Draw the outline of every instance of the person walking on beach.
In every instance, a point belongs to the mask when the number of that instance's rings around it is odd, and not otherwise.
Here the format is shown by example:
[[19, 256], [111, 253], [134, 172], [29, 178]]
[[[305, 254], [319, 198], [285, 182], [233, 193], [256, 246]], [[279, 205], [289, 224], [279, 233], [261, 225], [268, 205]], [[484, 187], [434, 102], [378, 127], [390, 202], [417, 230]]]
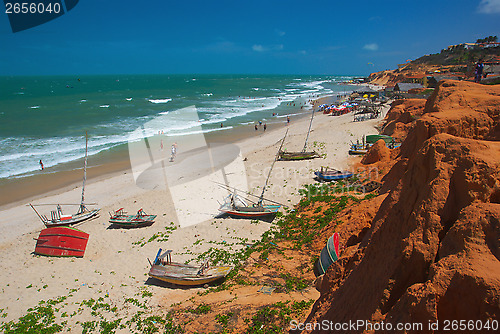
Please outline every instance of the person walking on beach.
[[258, 128], [257, 124], [255, 124], [255, 125], [255, 129], [257, 132]]
[[481, 59], [476, 63], [475, 70], [475, 81], [476, 83], [480, 83], [483, 72], [484, 66]]
[[291, 123], [290, 122], [290, 118], [291, 117], [287, 116], [287, 124]]
[[41, 170], [44, 170], [44, 166], [42, 160], [40, 160], [39, 163], [41, 167]]
[[264, 133], [266, 131], [267, 127], [267, 123], [265, 123], [263, 127]]
[[171, 156], [170, 161], [173, 162], [176, 156], [177, 148], [177, 143], [174, 142], [174, 144], [172, 144], [171, 149]]

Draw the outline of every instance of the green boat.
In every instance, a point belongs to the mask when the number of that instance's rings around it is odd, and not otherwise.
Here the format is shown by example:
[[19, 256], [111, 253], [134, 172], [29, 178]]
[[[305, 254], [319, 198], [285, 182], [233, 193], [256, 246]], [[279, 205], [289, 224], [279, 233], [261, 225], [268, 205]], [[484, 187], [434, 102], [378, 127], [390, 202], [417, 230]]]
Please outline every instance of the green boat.
[[155, 219], [158, 215], [149, 215], [144, 212], [141, 208], [136, 215], [127, 215], [122, 207], [114, 212], [114, 214], [110, 214], [110, 218], [109, 222], [114, 225], [125, 228], [130, 228], [148, 226], [153, 224]]
[[386, 143], [387, 144], [392, 143], [394, 142], [394, 138], [390, 136], [386, 135], [379, 134], [377, 135], [366, 135], [366, 143], [374, 143], [381, 139], [385, 141]]

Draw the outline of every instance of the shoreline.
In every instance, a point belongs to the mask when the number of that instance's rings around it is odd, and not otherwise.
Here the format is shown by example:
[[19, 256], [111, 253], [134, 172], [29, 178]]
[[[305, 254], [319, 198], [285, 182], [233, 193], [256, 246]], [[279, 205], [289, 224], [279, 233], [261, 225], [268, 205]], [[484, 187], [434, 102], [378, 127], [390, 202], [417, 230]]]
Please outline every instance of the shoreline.
[[[0, 180], [0, 211], [48, 196], [55, 195], [61, 192], [68, 191], [76, 187], [81, 187], [83, 171], [83, 157], [66, 163], [46, 168], [45, 172], [39, 171], [34, 174], [25, 177], [17, 176]], [[114, 177], [124, 173], [131, 172], [130, 159], [127, 144], [122, 144], [89, 157], [87, 172], [87, 184], [101, 181], [105, 179]], [[206, 132], [204, 136], [207, 143], [232, 143], [237, 145], [242, 142], [255, 136], [254, 124], [243, 124], [226, 130]], [[310, 108], [306, 110], [298, 109], [289, 115], [292, 122], [308, 117], [312, 109], [316, 112], [321, 104], [331, 104], [349, 95], [346, 93], [336, 92], [338, 93], [310, 99]], [[277, 115], [267, 120], [267, 133], [275, 130], [280, 124], [286, 124], [286, 115]], [[257, 131], [262, 133], [262, 128]]]
[[[18, 177], [8, 178], [0, 181], [0, 211], [31, 201], [72, 189], [76, 187], [81, 187], [83, 171], [83, 158], [48, 168], [35, 174], [24, 177]], [[89, 157], [87, 172], [87, 183], [90, 184], [131, 171], [130, 159], [126, 143]], [[231, 143], [236, 144], [255, 136], [254, 124], [246, 124], [222, 131], [206, 132], [204, 136], [207, 143]], [[281, 118], [275, 118], [267, 124], [267, 132], [275, 130], [279, 124], [286, 123], [286, 118], [282, 115]], [[310, 110], [300, 111], [290, 117], [292, 121], [308, 117]], [[322, 98], [334, 98], [334, 95]], [[262, 133], [262, 128], [257, 131]]]

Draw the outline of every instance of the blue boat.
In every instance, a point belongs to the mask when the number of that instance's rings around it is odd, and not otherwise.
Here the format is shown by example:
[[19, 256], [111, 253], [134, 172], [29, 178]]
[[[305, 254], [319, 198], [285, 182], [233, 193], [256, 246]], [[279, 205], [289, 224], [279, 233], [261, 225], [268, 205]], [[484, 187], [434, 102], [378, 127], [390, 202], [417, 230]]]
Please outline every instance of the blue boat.
[[339, 233], [334, 233], [328, 240], [326, 246], [322, 250], [320, 254], [319, 260], [317, 262], [317, 267], [319, 275], [323, 275], [332, 264], [338, 260], [339, 254]]
[[327, 167], [321, 167], [320, 171], [318, 171], [314, 172], [314, 173], [320, 181], [332, 181], [345, 179], [349, 178], [353, 176], [353, 173], [345, 171], [339, 171], [334, 169], [330, 169]]

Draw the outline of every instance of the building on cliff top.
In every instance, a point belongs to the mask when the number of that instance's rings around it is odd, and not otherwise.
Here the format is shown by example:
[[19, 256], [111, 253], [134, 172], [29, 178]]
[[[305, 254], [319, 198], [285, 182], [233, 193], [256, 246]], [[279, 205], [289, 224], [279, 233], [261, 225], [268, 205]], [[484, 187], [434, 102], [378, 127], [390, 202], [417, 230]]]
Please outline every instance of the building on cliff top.
[[407, 83], [399, 82], [401, 83], [397, 83], [394, 87], [394, 91], [404, 92], [408, 92], [409, 90], [414, 89], [424, 88], [424, 86], [422, 84], [418, 83]]

